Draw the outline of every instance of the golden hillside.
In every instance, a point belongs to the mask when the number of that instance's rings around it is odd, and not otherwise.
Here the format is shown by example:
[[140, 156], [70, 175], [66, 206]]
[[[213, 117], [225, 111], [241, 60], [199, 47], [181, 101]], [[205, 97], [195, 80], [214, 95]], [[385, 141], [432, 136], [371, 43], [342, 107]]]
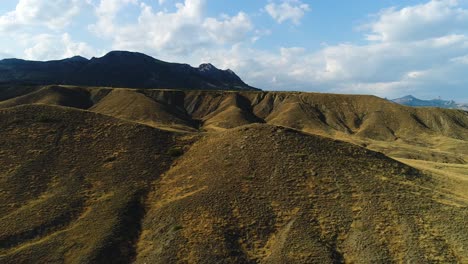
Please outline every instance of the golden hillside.
[[373, 96], [269, 92], [174, 91], [49, 86], [8, 91], [0, 103], [0, 244], [0, 263], [328, 263], [468, 263], [468, 112], [456, 110], [404, 107]]

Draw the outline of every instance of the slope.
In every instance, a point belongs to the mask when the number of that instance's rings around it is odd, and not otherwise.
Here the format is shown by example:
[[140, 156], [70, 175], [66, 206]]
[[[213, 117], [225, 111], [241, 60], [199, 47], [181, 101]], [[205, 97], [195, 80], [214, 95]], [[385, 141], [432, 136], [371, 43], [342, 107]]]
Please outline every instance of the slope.
[[[215, 120], [221, 115], [232, 118], [233, 128], [223, 127], [230, 124], [212, 122], [211, 132], [183, 133], [170, 132], [93, 112], [58, 106], [38, 105], [24, 105], [0, 109], [0, 198], [3, 202], [0, 206], [0, 263], [93, 263], [97, 262], [144, 263], [337, 263], [348, 262], [371, 263], [405, 262], [420, 263], [463, 263], [468, 261], [468, 234], [464, 228], [468, 220], [468, 201], [464, 192], [468, 187], [464, 174], [464, 165], [449, 167], [460, 172], [447, 179], [432, 169], [422, 172], [363, 147], [270, 124], [248, 124], [252, 122], [280, 122], [281, 105], [288, 105], [299, 114], [290, 117], [315, 119], [304, 114], [318, 108], [325, 118], [317, 114], [324, 127], [339, 125], [330, 121], [334, 115], [321, 109], [336, 107], [334, 103], [345, 100], [357, 105], [357, 99], [330, 95], [330, 101], [324, 100], [322, 106], [313, 106], [311, 95], [280, 93], [224, 93], [122, 90], [96, 89], [87, 89], [96, 109], [106, 110], [111, 115], [138, 113], [137, 117], [159, 111], [169, 114], [180, 113], [191, 120]], [[443, 125], [447, 130], [457, 129], [456, 124], [447, 124], [452, 118]], [[338, 109], [336, 115], [345, 121], [353, 117], [340, 116]], [[120, 105], [128, 110], [117, 113]], [[458, 125], [463, 129], [463, 115]], [[428, 122], [429, 129], [438, 126]], [[130, 98], [127, 105], [121, 98]], [[443, 133], [430, 129], [428, 133]]]
[[[43, 103], [77, 107], [167, 130], [188, 131], [220, 131], [252, 123], [266, 123], [289, 127], [309, 133], [347, 141], [399, 158], [419, 159], [437, 162], [462, 163], [468, 162], [468, 111], [433, 108], [415, 108], [402, 106], [374, 96], [281, 92], [237, 92], [215, 91], [184, 91], [141, 89], [116, 89], [52, 86], [40, 89], [21, 96], [0, 102], [0, 107], [9, 107], [17, 105]], [[14, 95], [9, 88], [6, 94]]]
[[39, 104], [54, 105], [65, 106], [83, 109], [88, 108], [94, 104], [91, 99], [91, 95], [89, 90], [76, 87], [50, 86], [44, 86], [46, 87], [37, 88], [26, 94], [11, 98], [7, 100], [0, 102], [0, 108], [5, 108], [17, 106], [21, 105], [34, 104]]
[[207, 135], [194, 144], [154, 186], [147, 202], [149, 208], [142, 224], [142, 234], [137, 246], [137, 263], [378, 263], [402, 262], [418, 263], [448, 263], [468, 261], [468, 233], [464, 229], [468, 216], [466, 197], [451, 192], [418, 171], [383, 155], [353, 145], [270, 125], [251, 125]]
[[156, 178], [170, 166], [173, 157], [166, 153], [176, 145], [176, 138], [174, 134], [89, 112], [60, 107], [36, 105], [11, 108], [0, 111], [0, 201], [0, 263], [55, 263], [59, 262], [78, 263], [105, 262], [109, 257], [127, 264], [134, 256], [136, 252], [132, 246], [139, 233], [139, 222], [144, 210], [142, 202], [147, 192], [147, 184]]
[[396, 157], [421, 159], [444, 162], [465, 163], [468, 159], [468, 111], [428, 108], [423, 109], [401, 106], [373, 96], [308, 93], [276, 92], [202, 92], [198, 91], [180, 92], [172, 92], [153, 90], [144, 90], [145, 94], [161, 103], [178, 107], [185, 110], [190, 117], [201, 122], [201, 128], [210, 131], [217, 131], [253, 123], [267, 123], [289, 127], [306, 132], [343, 140], [364, 146]]
[[137, 122], [148, 125], [161, 128], [188, 131], [196, 131], [197, 122], [193, 121], [184, 111], [166, 104], [163, 104], [146, 96], [142, 93], [137, 92], [125, 89], [117, 89], [112, 91], [104, 97], [90, 109], [90, 111]]

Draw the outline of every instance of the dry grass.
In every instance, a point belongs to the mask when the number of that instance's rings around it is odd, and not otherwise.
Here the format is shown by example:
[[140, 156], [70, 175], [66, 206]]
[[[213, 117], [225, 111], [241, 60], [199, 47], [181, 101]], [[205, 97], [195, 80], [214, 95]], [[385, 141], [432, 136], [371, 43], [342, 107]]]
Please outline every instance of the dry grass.
[[61, 87], [46, 87], [41, 89], [25, 88], [16, 94], [9, 90], [0, 106], [0, 157], [0, 263], [90, 263], [94, 262], [181, 263], [462, 263], [468, 262], [468, 233], [465, 228], [468, 221], [468, 132], [468, 114], [462, 111], [435, 109], [416, 109], [396, 105], [375, 97], [304, 93], [258, 92], [182, 91]]
[[173, 134], [89, 112], [75, 110], [67, 108], [35, 105], [8, 109], [0, 111], [0, 142], [1, 148], [0, 207], [0, 259], [2, 263], [24, 263], [32, 261], [45, 263], [55, 262], [61, 259], [76, 263], [98, 261], [111, 256], [126, 262], [134, 257], [133, 241], [139, 234], [138, 224], [143, 216], [141, 200], [147, 191], [146, 186], [168, 168], [173, 157], [166, 153], [175, 143]]

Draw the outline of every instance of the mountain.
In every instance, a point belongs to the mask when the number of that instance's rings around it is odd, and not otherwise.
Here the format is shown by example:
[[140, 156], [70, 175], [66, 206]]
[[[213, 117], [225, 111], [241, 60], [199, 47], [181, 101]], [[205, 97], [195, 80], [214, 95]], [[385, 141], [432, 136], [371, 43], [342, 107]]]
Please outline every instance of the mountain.
[[62, 60], [40, 62], [15, 59], [5, 59], [0, 61], [0, 83], [9, 84], [50, 85], [52, 84], [96, 86], [137, 88], [196, 89], [219, 90], [254, 90], [256, 89], [246, 84], [231, 70], [220, 70], [210, 64], [202, 64], [197, 69], [186, 64], [170, 63], [161, 61], [141, 53], [121, 51], [113, 51], [100, 58], [88, 59], [78, 56]]
[[457, 109], [468, 110], [468, 104], [464, 104], [456, 103], [455, 101], [451, 100], [434, 99], [432, 100], [423, 100], [416, 98], [412, 95], [408, 95], [403, 97], [391, 100], [392, 101], [396, 103], [409, 106], [420, 107], [436, 107], [452, 109]]
[[240, 91], [201, 91], [52, 86], [0, 88], [0, 160], [0, 263], [341, 263], [468, 263], [468, 232], [465, 227], [468, 218], [468, 111], [450, 109], [406, 107], [374, 96], [286, 92]]

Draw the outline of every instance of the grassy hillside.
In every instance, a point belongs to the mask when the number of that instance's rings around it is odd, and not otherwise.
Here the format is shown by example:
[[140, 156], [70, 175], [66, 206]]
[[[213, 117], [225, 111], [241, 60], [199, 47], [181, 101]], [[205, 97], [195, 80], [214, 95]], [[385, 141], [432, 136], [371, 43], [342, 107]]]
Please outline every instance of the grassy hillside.
[[84, 109], [88, 108], [93, 105], [90, 92], [86, 89], [70, 87], [54, 86], [47, 86], [47, 87], [36, 89], [29, 93], [11, 98], [0, 103], [0, 108], [5, 108], [22, 105], [33, 104], [43, 104], [65, 106], [77, 108]]
[[99, 113], [171, 131], [219, 131], [253, 123], [265, 123], [293, 128], [305, 132], [342, 140], [361, 145], [394, 157], [463, 164], [468, 161], [468, 111], [433, 108], [413, 108], [399, 105], [374, 96], [307, 93], [263, 92], [184, 91], [162, 90], [109, 89], [49, 86], [30, 93], [0, 102], [0, 108], [9, 107], [26, 104], [43, 104], [67, 106], [86, 109]]
[[9, 89], [0, 106], [0, 263], [340, 263], [468, 263], [468, 233], [465, 227], [468, 222], [468, 112], [439, 109], [417, 109], [397, 105], [375, 97], [305, 93], [265, 92], [242, 92], [143, 90], [49, 86], [15, 91]]
[[147, 185], [170, 167], [173, 157], [167, 152], [175, 146], [177, 135], [132, 123], [123, 122], [113, 118], [68, 108], [45, 106], [24, 106], [0, 111], [0, 157], [0, 190], [0, 216], [0, 263], [54, 263], [59, 262], [86, 263], [105, 259], [108, 255], [121, 259], [123, 263], [132, 258], [136, 252], [132, 245], [138, 234], [139, 221], [144, 209], [142, 202], [148, 191]]
[[181, 110], [171, 105], [161, 103], [148, 97], [141, 93], [137, 93], [131, 90], [123, 89], [117, 89], [112, 91], [106, 96], [92, 107], [90, 109], [91, 111], [141, 123], [144, 124], [156, 127], [162, 127], [168, 129], [179, 129], [185, 131], [195, 131], [196, 122], [193, 120]]
[[155, 185], [148, 198], [149, 209], [142, 225], [142, 236], [138, 244], [137, 263], [201, 263], [325, 263], [356, 262], [360, 263], [419, 262], [440, 262], [444, 263], [468, 261], [468, 233], [464, 229], [468, 216], [466, 196], [461, 196], [443, 189], [440, 183], [433, 182], [431, 178], [412, 168], [380, 154], [349, 144], [300, 133], [296, 131], [268, 125], [251, 125], [208, 136], [194, 144], [190, 149]]

